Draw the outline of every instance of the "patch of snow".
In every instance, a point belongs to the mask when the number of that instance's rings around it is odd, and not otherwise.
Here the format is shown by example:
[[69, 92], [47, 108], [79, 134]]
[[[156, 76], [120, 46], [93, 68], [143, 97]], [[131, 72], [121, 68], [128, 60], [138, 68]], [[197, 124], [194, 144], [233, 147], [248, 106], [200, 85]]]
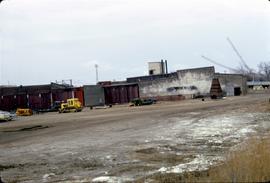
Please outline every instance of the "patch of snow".
[[202, 113], [199, 112], [191, 112], [187, 114], [191, 115], [198, 115]]
[[118, 177], [102, 176], [100, 177], [95, 178], [91, 181], [97, 183], [104, 183], [102, 182], [111, 183], [118, 183], [130, 181], [134, 181], [133, 180], [129, 178], [119, 177]]
[[158, 172], [169, 173], [180, 173], [187, 172], [198, 171], [207, 170], [208, 168], [212, 163], [203, 156], [201, 155], [198, 156], [190, 162], [167, 168], [163, 167], [158, 170]]
[[167, 168], [163, 167], [159, 169], [158, 172], [166, 172], [167, 170]]
[[255, 131], [253, 129], [249, 128], [243, 128], [242, 130], [241, 128], [238, 132], [242, 134], [254, 133]]
[[100, 177], [95, 178], [91, 181], [94, 182], [115, 182], [113, 180], [116, 178], [107, 176], [102, 176]]
[[50, 174], [45, 174], [43, 177], [44, 182], [45, 181], [50, 178], [54, 177], [56, 175], [53, 173], [48, 173]]

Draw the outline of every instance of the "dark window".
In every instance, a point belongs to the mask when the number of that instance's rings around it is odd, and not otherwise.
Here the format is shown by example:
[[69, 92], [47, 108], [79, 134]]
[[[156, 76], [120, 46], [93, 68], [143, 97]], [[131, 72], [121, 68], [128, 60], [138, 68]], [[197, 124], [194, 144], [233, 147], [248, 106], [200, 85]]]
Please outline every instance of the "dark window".
[[234, 90], [234, 96], [240, 96], [241, 94], [241, 88], [239, 87], [235, 87]]

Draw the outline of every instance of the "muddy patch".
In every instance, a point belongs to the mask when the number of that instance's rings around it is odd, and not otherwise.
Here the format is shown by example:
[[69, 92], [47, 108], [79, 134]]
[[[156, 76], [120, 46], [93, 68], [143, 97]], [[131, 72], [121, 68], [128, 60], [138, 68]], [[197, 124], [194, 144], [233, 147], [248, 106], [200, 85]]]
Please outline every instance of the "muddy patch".
[[2, 131], [7, 133], [14, 132], [20, 132], [29, 131], [33, 131], [45, 129], [50, 128], [49, 126], [38, 125], [34, 125], [36, 126], [33, 126], [22, 128], [11, 130]]
[[182, 163], [186, 162], [191, 158], [193, 158], [193, 156], [189, 155], [178, 154], [175, 148], [176, 147], [162, 146], [161, 147], [155, 148], [149, 148], [137, 150], [133, 155], [133, 159], [134, 158], [152, 165], [158, 167], [158, 165], [163, 164], [163, 165], [174, 166], [180, 163]]
[[15, 168], [15, 165], [1, 165], [0, 163], [0, 172], [5, 170]]

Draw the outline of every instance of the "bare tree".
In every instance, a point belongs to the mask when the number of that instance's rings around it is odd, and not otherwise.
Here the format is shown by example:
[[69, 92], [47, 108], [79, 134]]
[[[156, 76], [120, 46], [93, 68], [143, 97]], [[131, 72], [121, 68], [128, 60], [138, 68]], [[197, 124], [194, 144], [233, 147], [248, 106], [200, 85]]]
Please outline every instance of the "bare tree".
[[263, 78], [263, 79], [269, 81], [270, 79], [270, 62], [261, 62], [258, 66], [260, 76], [261, 74]]
[[241, 64], [235, 69], [237, 70], [233, 73], [237, 74], [241, 74], [245, 76], [246, 76], [248, 81], [251, 81], [255, 79], [256, 76], [257, 78], [257, 73], [252, 69], [248, 69], [244, 66]]

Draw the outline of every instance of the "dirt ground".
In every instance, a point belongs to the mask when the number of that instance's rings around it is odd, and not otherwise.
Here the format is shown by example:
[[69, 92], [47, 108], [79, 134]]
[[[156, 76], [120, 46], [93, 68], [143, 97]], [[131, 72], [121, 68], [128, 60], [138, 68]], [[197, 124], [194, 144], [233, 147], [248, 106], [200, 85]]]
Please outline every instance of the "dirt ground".
[[29, 117], [20, 117], [10, 122], [0, 123], [0, 175], [4, 181], [11, 182], [132, 182], [156, 173], [180, 173], [186, 171], [205, 170], [210, 166], [222, 161], [228, 151], [233, 150], [247, 138], [256, 135], [268, 135], [270, 127], [269, 113], [265, 110], [269, 99], [269, 95], [249, 95], [242, 97], [231, 97], [221, 100], [191, 100], [160, 103], [150, 106], [137, 107], [117, 106], [107, 109], [91, 110], [87, 108], [82, 112], [61, 114], [55, 113], [40, 114]]

